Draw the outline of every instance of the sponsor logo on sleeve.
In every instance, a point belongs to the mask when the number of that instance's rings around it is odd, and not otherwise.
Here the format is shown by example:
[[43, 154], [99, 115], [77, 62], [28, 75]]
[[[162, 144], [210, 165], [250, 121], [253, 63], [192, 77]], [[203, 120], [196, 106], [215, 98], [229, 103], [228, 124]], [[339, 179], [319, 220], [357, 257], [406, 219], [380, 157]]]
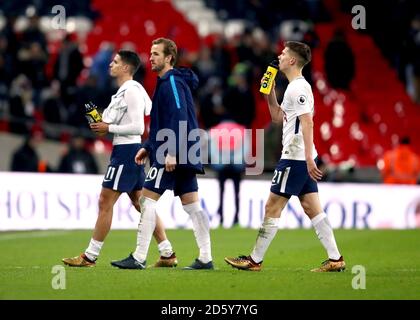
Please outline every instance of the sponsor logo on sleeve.
[[297, 102], [301, 105], [304, 105], [306, 103], [307, 99], [305, 95], [301, 95], [297, 98]]

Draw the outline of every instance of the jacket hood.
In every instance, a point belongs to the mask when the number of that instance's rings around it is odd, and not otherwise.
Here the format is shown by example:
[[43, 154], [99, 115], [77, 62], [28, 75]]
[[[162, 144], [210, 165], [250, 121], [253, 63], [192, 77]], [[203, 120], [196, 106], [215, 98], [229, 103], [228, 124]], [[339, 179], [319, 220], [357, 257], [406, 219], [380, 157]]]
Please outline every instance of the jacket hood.
[[192, 91], [198, 88], [199, 81], [198, 77], [191, 69], [183, 67], [179, 67], [181, 68], [175, 68], [168, 71], [162, 78], [162, 80], [168, 79], [170, 75], [179, 76], [185, 81]]

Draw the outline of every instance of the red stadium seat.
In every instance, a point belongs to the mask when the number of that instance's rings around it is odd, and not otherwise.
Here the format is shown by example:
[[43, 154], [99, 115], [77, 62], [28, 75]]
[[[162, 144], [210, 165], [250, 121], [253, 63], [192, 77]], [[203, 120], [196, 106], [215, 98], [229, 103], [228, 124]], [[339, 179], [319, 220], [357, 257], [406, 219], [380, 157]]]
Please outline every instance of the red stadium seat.
[[[420, 141], [417, 137], [420, 126], [420, 115], [419, 108], [413, 104], [407, 94], [403, 85], [399, 80], [396, 73], [385, 59], [371, 37], [358, 33], [349, 27], [345, 27], [349, 43], [354, 52], [356, 65], [356, 74], [351, 86], [351, 90], [347, 92], [341, 92], [346, 97], [343, 103], [344, 111], [341, 128], [335, 128], [332, 124], [334, 120], [334, 105], [337, 99], [337, 92], [327, 86], [321, 91], [314, 92], [316, 106], [315, 121], [316, 126], [315, 135], [317, 145], [319, 150], [328, 150], [328, 155], [333, 163], [338, 163], [355, 154], [360, 166], [375, 166], [378, 159], [382, 156], [383, 152], [391, 148], [400, 137], [406, 134], [410, 135], [416, 148], [420, 148]], [[315, 27], [320, 39], [320, 47], [313, 49], [313, 59], [314, 81], [320, 80], [325, 81], [323, 55], [326, 45], [331, 38], [337, 25], [333, 23], [319, 23]], [[363, 136], [363, 140], [357, 141], [351, 134], [347, 135], [346, 131], [352, 123], [358, 123]], [[329, 123], [333, 134], [329, 140], [323, 141], [320, 130], [323, 123]], [[338, 151], [334, 156], [331, 152], [331, 145], [336, 145]]]

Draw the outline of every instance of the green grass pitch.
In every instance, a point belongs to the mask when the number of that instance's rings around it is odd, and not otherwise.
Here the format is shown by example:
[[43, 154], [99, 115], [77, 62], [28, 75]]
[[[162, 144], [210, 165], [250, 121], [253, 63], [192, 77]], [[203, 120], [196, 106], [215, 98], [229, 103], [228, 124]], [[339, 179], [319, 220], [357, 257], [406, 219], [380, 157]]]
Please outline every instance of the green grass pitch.
[[[86, 249], [92, 231], [58, 231], [0, 232], [0, 299], [127, 299], [156, 300], [240, 300], [244, 299], [267, 300], [294, 299], [420, 299], [420, 230], [335, 230], [336, 238], [347, 264], [347, 271], [339, 273], [317, 274], [308, 271], [317, 266], [325, 259], [325, 253], [313, 230], [279, 230], [268, 251], [261, 272], [250, 272], [233, 269], [223, 261], [224, 257], [250, 253], [258, 230], [236, 229], [216, 229], [211, 231], [213, 255], [216, 271], [185, 271], [180, 268], [191, 263], [198, 253], [192, 230], [168, 230], [167, 234], [175, 249], [180, 265], [172, 269], [120, 270], [110, 266], [110, 260], [124, 258], [135, 248], [136, 230], [122, 231], [111, 231], [105, 243], [96, 268], [65, 268], [65, 290], [52, 289], [53, 278], [56, 274], [52, 273], [54, 265], [62, 265], [61, 258], [76, 255]], [[353, 278], [361, 273], [351, 273], [354, 265], [362, 265], [366, 271], [366, 288], [357, 290], [352, 287]], [[158, 256], [156, 244], [153, 239], [149, 252], [148, 263], [153, 264]]]

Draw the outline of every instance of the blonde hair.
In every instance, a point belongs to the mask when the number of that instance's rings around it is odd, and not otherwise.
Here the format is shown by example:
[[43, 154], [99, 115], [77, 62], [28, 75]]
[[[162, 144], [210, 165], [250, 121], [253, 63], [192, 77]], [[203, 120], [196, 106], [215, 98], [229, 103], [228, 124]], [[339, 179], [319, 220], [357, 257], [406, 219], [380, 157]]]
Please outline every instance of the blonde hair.
[[174, 41], [171, 40], [166, 38], [158, 38], [152, 41], [152, 43], [153, 45], [162, 44], [164, 45], [164, 49], [163, 52], [165, 56], [171, 55], [172, 57], [170, 62], [171, 66], [174, 66], [176, 62], [177, 58], [177, 47]]

